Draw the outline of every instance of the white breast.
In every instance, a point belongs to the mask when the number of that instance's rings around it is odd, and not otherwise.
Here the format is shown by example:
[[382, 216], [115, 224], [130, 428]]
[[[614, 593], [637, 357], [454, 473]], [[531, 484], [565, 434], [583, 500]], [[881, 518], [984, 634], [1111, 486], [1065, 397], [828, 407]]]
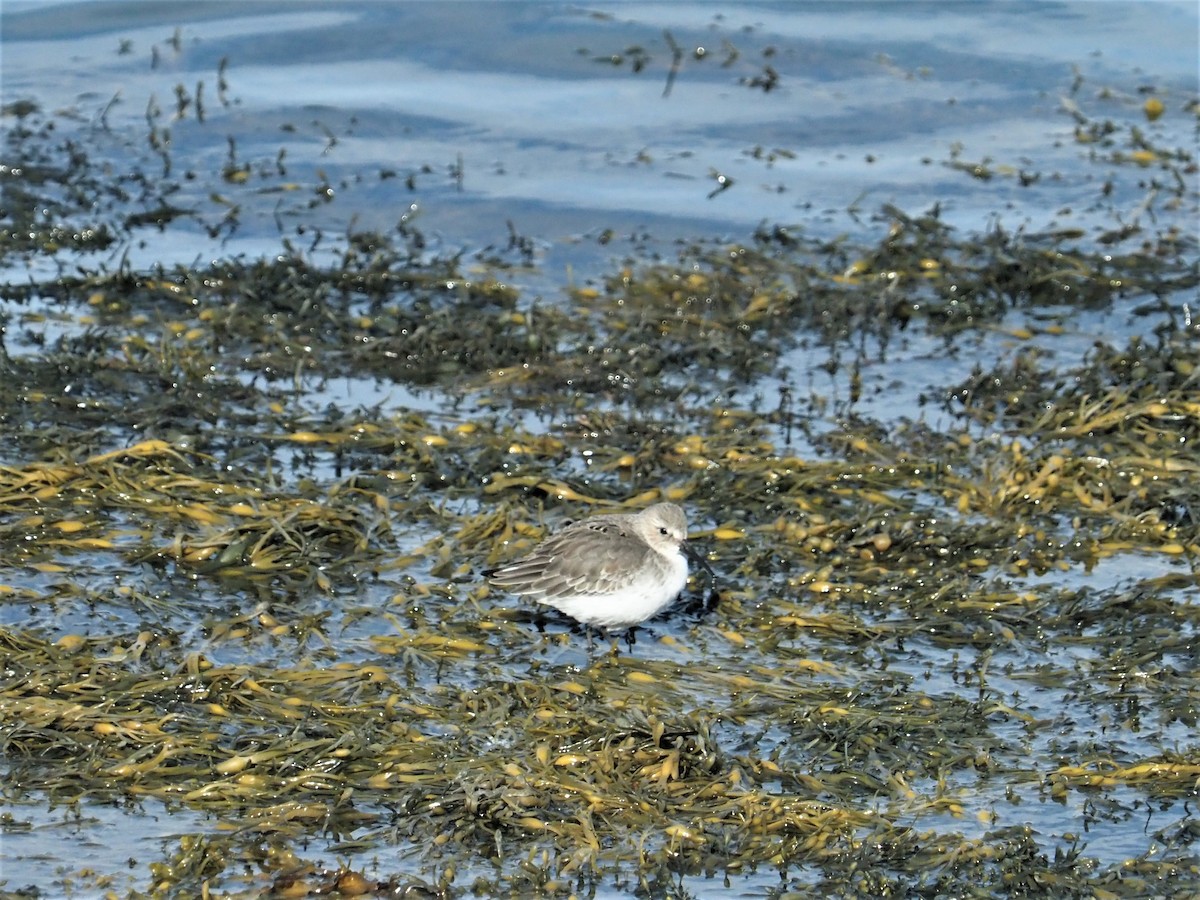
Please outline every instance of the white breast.
[[659, 565], [647, 566], [639, 571], [630, 573], [630, 580], [614, 590], [603, 593], [545, 596], [538, 598], [541, 603], [554, 607], [582, 623], [612, 629], [622, 629], [634, 626], [654, 616], [669, 605], [683, 591], [687, 581], [687, 561], [681, 553], [676, 552], [668, 556], [657, 557]]

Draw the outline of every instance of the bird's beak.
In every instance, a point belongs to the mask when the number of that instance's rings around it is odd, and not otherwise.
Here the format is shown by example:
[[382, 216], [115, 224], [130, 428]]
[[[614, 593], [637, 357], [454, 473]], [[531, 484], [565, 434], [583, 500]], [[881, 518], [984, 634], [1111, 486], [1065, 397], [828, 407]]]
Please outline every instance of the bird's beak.
[[705, 570], [708, 574], [712, 582], [715, 583], [716, 576], [714, 571], [705, 558], [690, 547], [686, 541], [681, 544], [681, 548], [688, 559]]

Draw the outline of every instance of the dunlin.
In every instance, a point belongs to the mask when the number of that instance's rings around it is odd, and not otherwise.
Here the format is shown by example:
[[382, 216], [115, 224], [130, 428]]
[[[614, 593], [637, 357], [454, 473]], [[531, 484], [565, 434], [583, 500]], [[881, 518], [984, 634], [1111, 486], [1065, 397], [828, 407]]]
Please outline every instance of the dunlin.
[[[514, 562], [483, 572], [492, 584], [557, 609], [583, 624], [614, 630], [633, 628], [666, 608], [684, 590], [688, 575], [686, 540], [687, 523], [683, 509], [672, 503], [659, 503], [633, 514], [604, 514], [574, 522], [542, 542], [530, 554]], [[698, 562], [711, 572], [706, 562], [698, 558]]]

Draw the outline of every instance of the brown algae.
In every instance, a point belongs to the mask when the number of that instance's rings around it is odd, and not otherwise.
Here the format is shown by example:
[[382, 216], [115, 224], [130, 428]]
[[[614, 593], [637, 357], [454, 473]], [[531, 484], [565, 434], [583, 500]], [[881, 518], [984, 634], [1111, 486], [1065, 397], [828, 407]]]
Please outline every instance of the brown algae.
[[[1155, 235], [1109, 235], [1099, 251], [1077, 233], [960, 235], [932, 216], [886, 209], [876, 244], [821, 240], [770, 228], [744, 244], [683, 248], [677, 261], [628, 264], [554, 302], [531, 303], [498, 264], [465, 275], [456, 258], [426, 258], [414, 229], [350, 235], [340, 260], [321, 265], [293, 248], [275, 258], [138, 272], [122, 267], [5, 286], [0, 499], [0, 743], [8, 835], [23, 833], [22, 804], [114, 803], [204, 815], [205, 828], [137, 858], [142, 895], [587, 894], [606, 884], [651, 896], [679, 894], [684, 877], [733, 880], [756, 870], [787, 889], [837, 895], [1164, 895], [1200, 882], [1194, 810], [1200, 776], [1200, 606], [1195, 602], [1200, 554], [1200, 334], [1182, 305], [1197, 287], [1195, 240], [1168, 225]], [[687, 505], [720, 583], [714, 610], [686, 599], [627, 653], [587, 655], [581, 637], [488, 590], [478, 571], [533, 545], [553, 524], [593, 509], [635, 509], [662, 498]], [[56, 170], [7, 170], [18, 220], [4, 241], [5, 255], [79, 252], [145, 226], [125, 217], [97, 223], [81, 196], [63, 219], [89, 221], [68, 233], [34, 214]], [[912, 328], [968, 352], [1003, 329], [1014, 348], [955, 385], [896, 385], [862, 378]], [[1099, 342], [1074, 365], [1055, 366], [1046, 353], [1078, 310], [1110, 308], [1143, 297], [1146, 335]], [[322, 380], [341, 377], [429, 390], [429, 407], [402, 412], [310, 401]], [[863, 402], [886, 392], [919, 393], [944, 415], [925, 422], [871, 416]], [[801, 346], [852, 390], [836, 400], [783, 366]], [[52, 130], [32, 107], [6, 139], [26, 156], [55, 153]], [[1097, 861], [1085, 833], [1137, 821], [1124, 859]], [[106, 176], [79, 155], [63, 201]], [[1156, 152], [1155, 164], [1189, 177], [1186, 158]], [[777, 380], [780, 403], [749, 399]]]

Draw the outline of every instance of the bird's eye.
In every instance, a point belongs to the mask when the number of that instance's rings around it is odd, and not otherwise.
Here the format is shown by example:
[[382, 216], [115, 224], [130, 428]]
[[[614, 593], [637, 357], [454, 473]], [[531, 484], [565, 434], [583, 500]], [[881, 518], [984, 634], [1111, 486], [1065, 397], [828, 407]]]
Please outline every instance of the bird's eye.
[[667, 528], [663, 527], [660, 527], [659, 531], [661, 536], [668, 536], [669, 533]]

